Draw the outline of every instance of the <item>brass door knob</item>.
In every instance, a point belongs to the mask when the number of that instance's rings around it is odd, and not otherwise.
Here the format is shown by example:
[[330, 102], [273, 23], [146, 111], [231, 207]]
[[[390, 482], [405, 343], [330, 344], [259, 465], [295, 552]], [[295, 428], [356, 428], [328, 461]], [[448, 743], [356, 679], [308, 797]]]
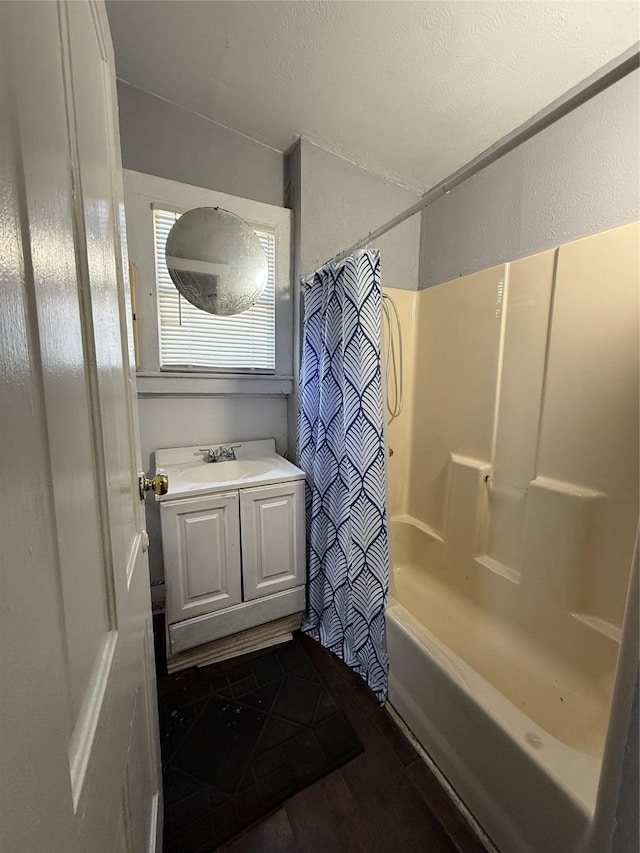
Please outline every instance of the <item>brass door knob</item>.
[[140, 498], [144, 500], [145, 492], [150, 490], [154, 492], [155, 495], [164, 495], [168, 492], [169, 484], [169, 480], [167, 474], [163, 473], [159, 473], [149, 480], [144, 473], [139, 473], [139, 488]]

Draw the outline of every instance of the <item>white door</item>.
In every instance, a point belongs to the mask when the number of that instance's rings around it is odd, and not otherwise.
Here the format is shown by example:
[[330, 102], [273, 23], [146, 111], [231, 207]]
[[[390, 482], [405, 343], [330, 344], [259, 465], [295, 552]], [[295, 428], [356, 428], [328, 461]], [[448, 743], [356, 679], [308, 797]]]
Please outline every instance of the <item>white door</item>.
[[272, 486], [244, 489], [240, 493], [241, 532], [244, 600], [248, 601], [305, 584], [305, 553], [304, 480], [299, 480]]
[[103, 851], [146, 851], [159, 845], [158, 818], [161, 814], [158, 737], [146, 539], [136, 481], [139, 453], [131, 354], [122, 195], [112, 47], [103, 5], [85, 2], [0, 3], [0, 483], [1, 588], [0, 849], [9, 853], [99, 853]]
[[225, 608], [240, 603], [242, 599], [239, 506], [238, 492], [185, 500], [168, 501], [161, 504], [161, 514], [168, 621], [172, 623]]

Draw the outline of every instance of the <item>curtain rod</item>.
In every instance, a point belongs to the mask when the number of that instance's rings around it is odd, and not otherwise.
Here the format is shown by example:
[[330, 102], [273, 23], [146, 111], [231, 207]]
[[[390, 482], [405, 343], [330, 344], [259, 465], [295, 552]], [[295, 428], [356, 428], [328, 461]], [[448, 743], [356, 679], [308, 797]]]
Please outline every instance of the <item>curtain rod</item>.
[[[421, 211], [443, 195], [528, 140], [640, 67], [640, 42], [636, 42], [622, 54], [602, 67], [485, 150], [459, 169], [433, 186], [414, 204], [381, 226], [371, 231], [351, 246], [329, 259], [326, 263], [340, 261], [378, 238]], [[300, 278], [303, 285], [315, 274], [311, 273]]]

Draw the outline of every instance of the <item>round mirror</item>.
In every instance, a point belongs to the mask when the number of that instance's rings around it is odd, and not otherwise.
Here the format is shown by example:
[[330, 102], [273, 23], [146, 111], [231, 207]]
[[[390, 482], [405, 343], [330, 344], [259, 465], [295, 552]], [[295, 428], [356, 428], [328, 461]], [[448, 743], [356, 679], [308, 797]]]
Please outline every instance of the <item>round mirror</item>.
[[172, 227], [166, 242], [166, 263], [171, 278], [181, 295], [196, 307], [211, 314], [224, 315], [238, 314], [251, 308], [259, 298], [267, 283], [268, 267], [266, 255], [254, 230], [240, 217], [219, 208], [202, 207], [187, 211]]

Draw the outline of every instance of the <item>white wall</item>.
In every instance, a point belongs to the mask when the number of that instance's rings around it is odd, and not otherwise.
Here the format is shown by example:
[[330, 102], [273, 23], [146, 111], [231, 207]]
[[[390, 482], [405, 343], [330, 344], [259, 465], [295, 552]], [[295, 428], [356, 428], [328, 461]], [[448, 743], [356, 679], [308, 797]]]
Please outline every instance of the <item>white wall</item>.
[[640, 141], [640, 71], [635, 71], [434, 202], [423, 212], [420, 263], [420, 288], [426, 287], [569, 242], [578, 238], [637, 220], [640, 194], [640, 174], [638, 156]]

